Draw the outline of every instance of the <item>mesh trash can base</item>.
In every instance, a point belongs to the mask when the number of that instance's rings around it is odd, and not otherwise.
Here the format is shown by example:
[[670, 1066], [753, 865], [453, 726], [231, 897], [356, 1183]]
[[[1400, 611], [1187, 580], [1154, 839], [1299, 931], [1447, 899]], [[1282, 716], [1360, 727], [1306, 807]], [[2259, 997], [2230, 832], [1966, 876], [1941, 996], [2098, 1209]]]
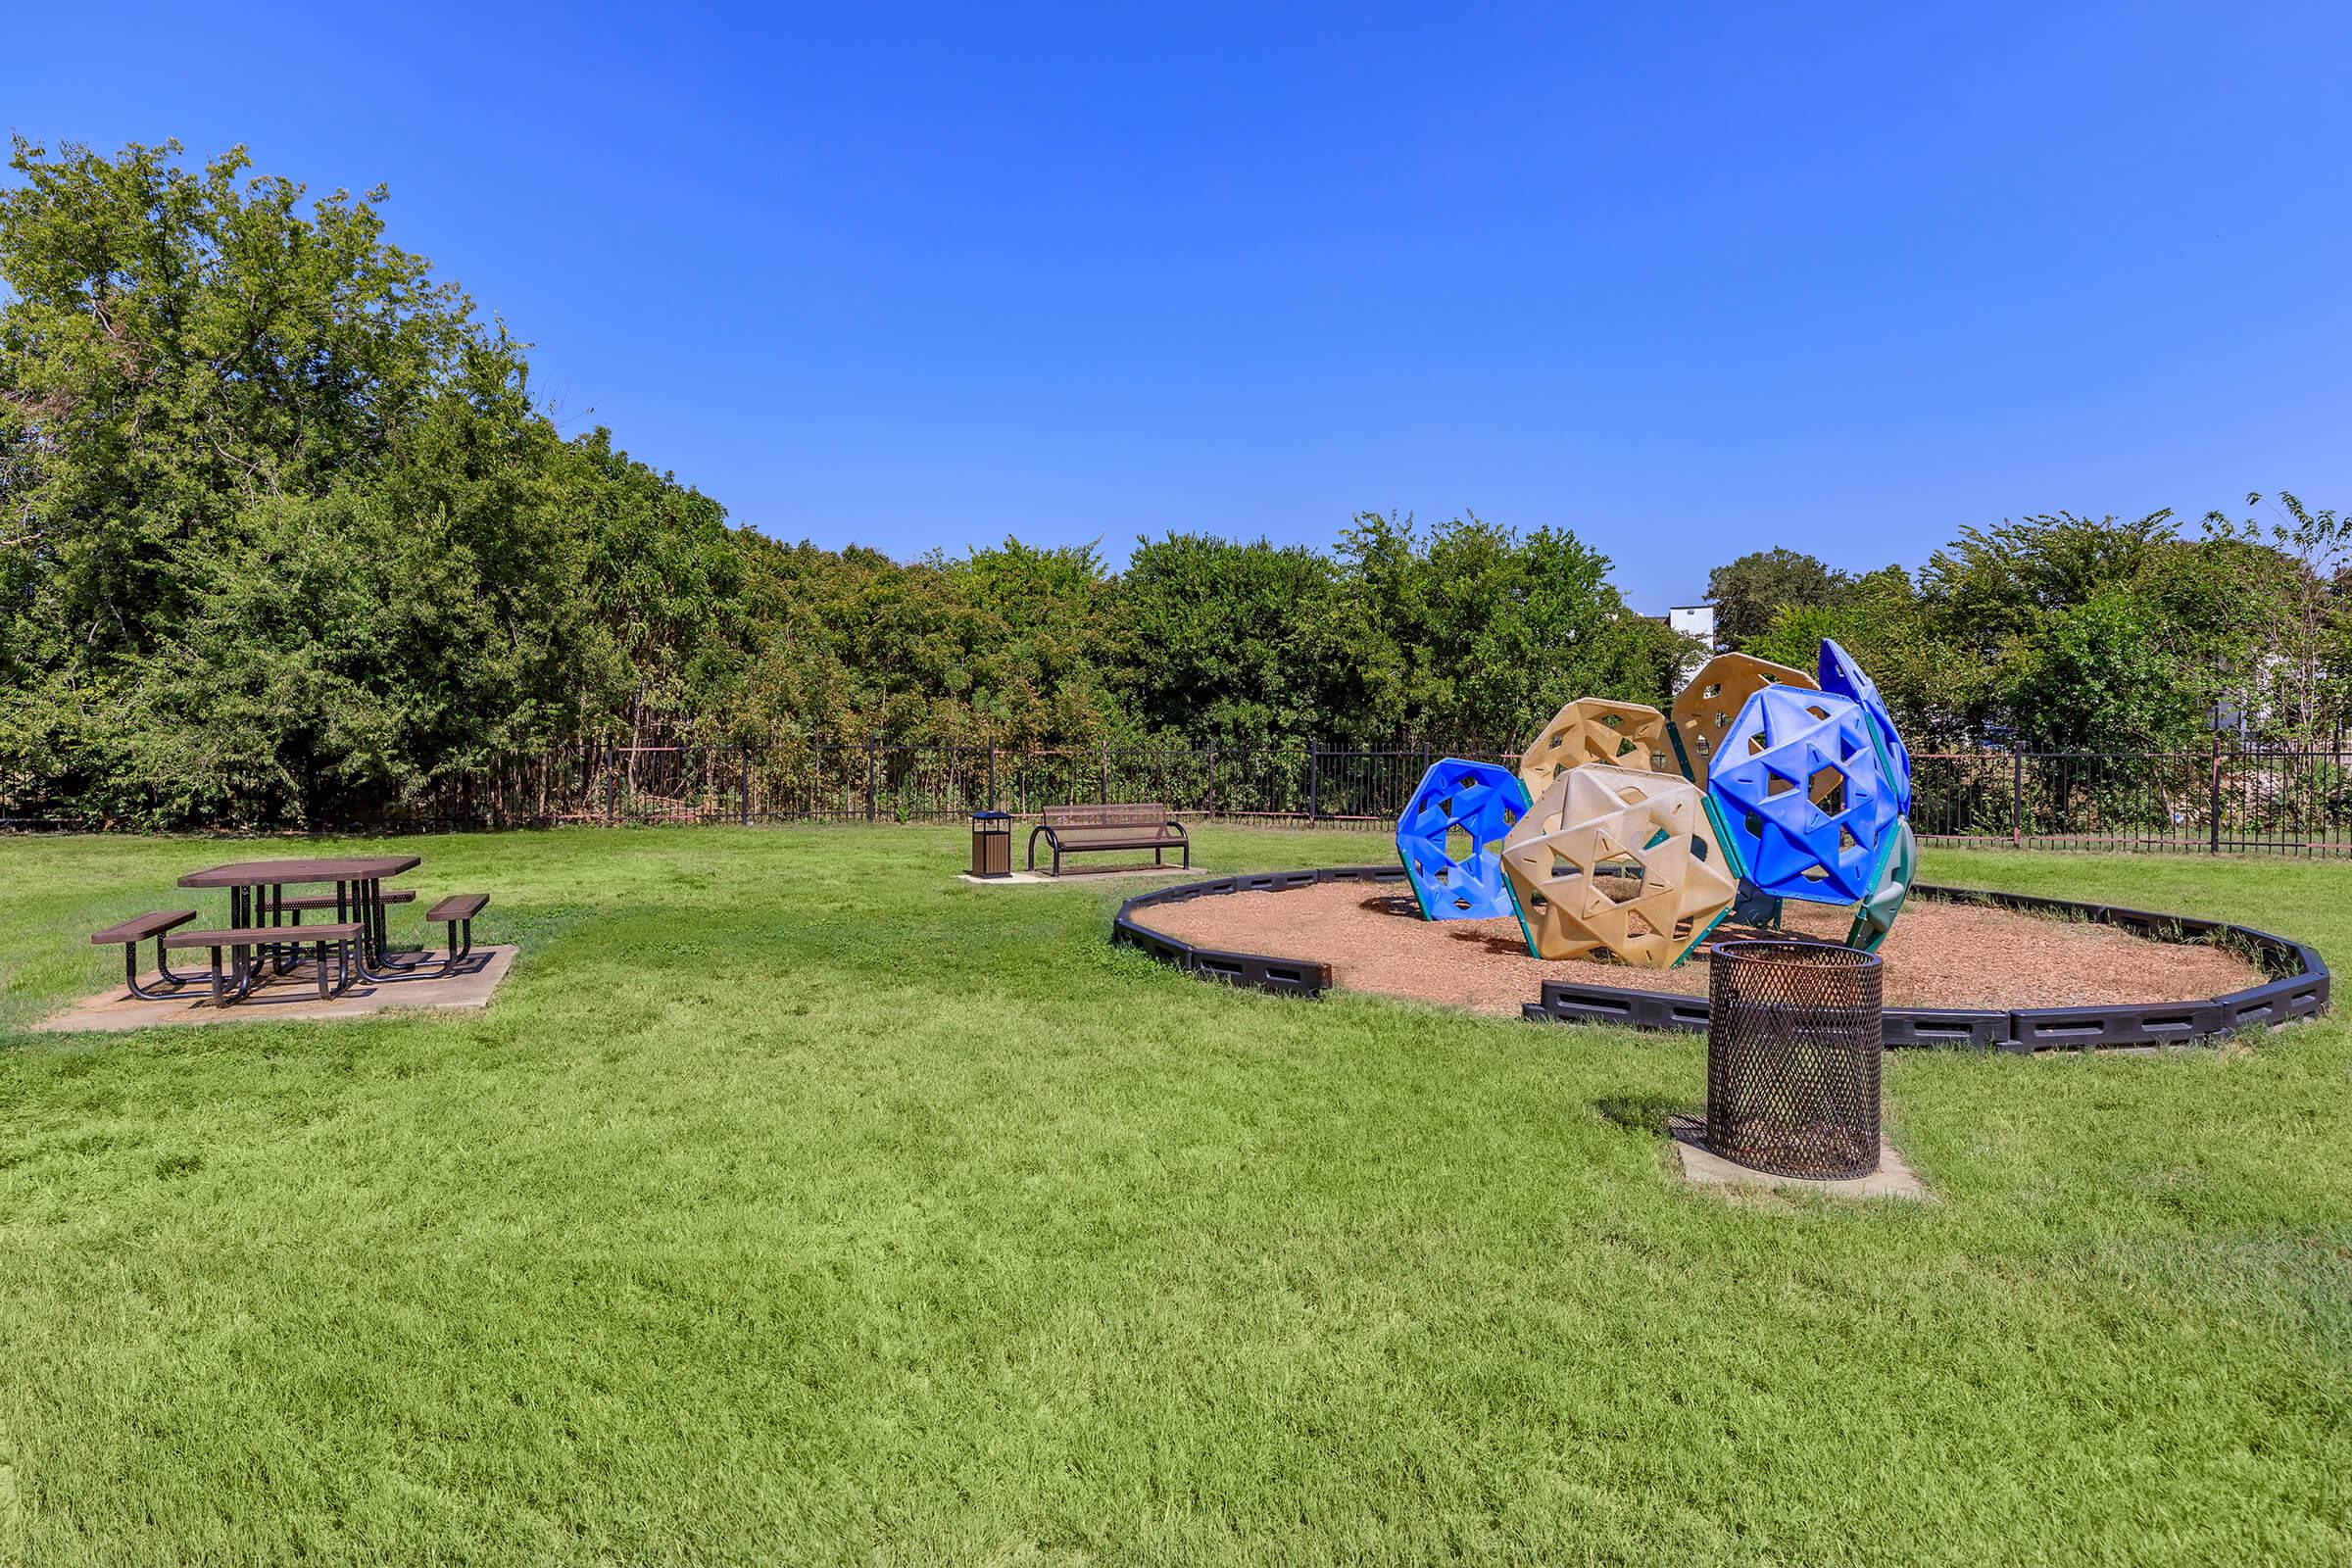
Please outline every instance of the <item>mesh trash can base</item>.
[[1881, 1144], [1882, 971], [1878, 956], [1847, 948], [1790, 940], [1718, 943], [1711, 953], [1707, 1072], [1706, 1138], [1716, 1152], [1739, 1163], [1773, 1174], [1819, 1179], [1858, 1178], [1877, 1170]]

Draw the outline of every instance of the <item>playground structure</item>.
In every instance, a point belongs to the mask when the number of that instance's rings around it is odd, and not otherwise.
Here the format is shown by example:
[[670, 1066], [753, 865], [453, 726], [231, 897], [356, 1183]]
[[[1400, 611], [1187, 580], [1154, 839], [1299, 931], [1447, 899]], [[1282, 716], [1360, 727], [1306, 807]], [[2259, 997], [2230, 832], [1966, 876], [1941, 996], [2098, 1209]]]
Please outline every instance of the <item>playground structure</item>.
[[1613, 765], [1585, 765], [1561, 772], [1500, 851], [1504, 879], [1515, 898], [1531, 953], [1547, 957], [1583, 957], [1602, 949], [1631, 963], [1667, 968], [1679, 961], [1733, 905], [1739, 887], [1704, 795], [1681, 775]]
[[1528, 748], [1514, 781], [1503, 769], [1448, 758], [1430, 767], [1396, 827], [1397, 853], [1427, 919], [1475, 919], [1516, 914], [1532, 956], [1554, 960], [1605, 953], [1632, 966], [1668, 969], [1684, 961], [1726, 916], [1777, 925], [1783, 899], [1854, 907], [1847, 945], [1874, 952], [1895, 923], [1917, 869], [1917, 841], [1906, 818], [1911, 793], [1909, 755], [1874, 683], [1835, 641], [1822, 642], [1817, 676], [1740, 653], [1717, 655], [1698, 670], [1666, 712], [1642, 705], [1583, 697], [1564, 706]]
[[[1298, 998], [1346, 989], [1527, 1019], [1702, 1033], [1709, 1025], [1711, 965], [1682, 967], [1729, 923], [1883, 955], [1888, 986], [1881, 1038], [1886, 1048], [2137, 1051], [2219, 1039], [2315, 1016], [2328, 1005], [2330, 975], [2315, 951], [2286, 937], [2213, 920], [2029, 895], [1916, 886], [1920, 847], [1910, 821], [1910, 759], [1875, 686], [1837, 643], [1824, 641], [1817, 675], [1737, 654], [1710, 660], [1665, 710], [1590, 697], [1565, 705], [1511, 769], [1448, 757], [1427, 769], [1396, 828], [1397, 863], [1239, 874], [1158, 889], [1128, 899], [1113, 923], [1111, 938], [1202, 978]], [[1630, 985], [1629, 966], [1656, 977]], [[1915, 892], [1918, 909], [1895, 930]]]
[[1491, 919], [1517, 911], [1498, 856], [1507, 835], [1523, 820], [1529, 806], [1528, 788], [1506, 768], [1448, 757], [1430, 766], [1406, 807], [1396, 831], [1399, 857], [1424, 919]]
[[[1588, 698], [1565, 705], [1512, 769], [1449, 757], [1427, 769], [1396, 828], [1397, 863], [1238, 874], [1140, 893], [1121, 907], [1111, 937], [1202, 978], [1300, 998], [1342, 988], [1529, 1019], [1697, 1033], [1709, 1024], [1708, 968], [1682, 965], [1729, 923], [1884, 955], [1889, 987], [1882, 1027], [1886, 1047], [2089, 1051], [2184, 1045], [2309, 1018], [2327, 1008], [2331, 977], [2314, 950], [2282, 936], [2207, 919], [2018, 894], [1915, 886], [1920, 849], [1909, 818], [1910, 759], [1873, 683], [1834, 642], [1822, 644], [1817, 676], [1738, 654], [1709, 661], [1666, 710]], [[1656, 977], [1630, 985], [1629, 966]], [[1915, 892], [1922, 904], [1895, 931]]]

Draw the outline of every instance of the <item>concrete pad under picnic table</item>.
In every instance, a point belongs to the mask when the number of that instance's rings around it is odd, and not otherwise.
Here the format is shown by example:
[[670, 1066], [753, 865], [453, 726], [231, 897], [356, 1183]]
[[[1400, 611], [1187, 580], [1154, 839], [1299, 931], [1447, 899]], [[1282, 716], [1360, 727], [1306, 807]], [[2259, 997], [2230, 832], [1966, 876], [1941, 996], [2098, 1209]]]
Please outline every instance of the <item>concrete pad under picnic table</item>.
[[[314, 974], [307, 960], [286, 976], [270, 975], [244, 1000], [217, 1009], [209, 1002], [209, 962], [198, 953], [196, 964], [175, 967], [183, 977], [201, 968], [205, 980], [165, 1001], [145, 1001], [131, 997], [120, 982], [32, 1026], [36, 1032], [104, 1032], [201, 1024], [358, 1019], [402, 1010], [471, 1011], [483, 1009], [508, 973], [517, 950], [511, 946], [476, 947], [451, 976], [371, 983], [357, 979], [342, 996], [320, 1001]], [[155, 989], [161, 982], [153, 973], [141, 975], [141, 985]]]

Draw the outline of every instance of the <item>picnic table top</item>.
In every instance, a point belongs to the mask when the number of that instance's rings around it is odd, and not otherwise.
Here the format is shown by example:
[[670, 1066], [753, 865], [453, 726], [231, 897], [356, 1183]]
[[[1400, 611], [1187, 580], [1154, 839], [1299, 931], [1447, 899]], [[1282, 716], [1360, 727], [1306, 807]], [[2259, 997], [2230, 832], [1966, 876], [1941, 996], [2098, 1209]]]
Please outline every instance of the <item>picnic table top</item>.
[[375, 880], [401, 873], [419, 865], [421, 858], [414, 855], [344, 858], [262, 859], [217, 865], [178, 877], [177, 886], [192, 888], [273, 886]]

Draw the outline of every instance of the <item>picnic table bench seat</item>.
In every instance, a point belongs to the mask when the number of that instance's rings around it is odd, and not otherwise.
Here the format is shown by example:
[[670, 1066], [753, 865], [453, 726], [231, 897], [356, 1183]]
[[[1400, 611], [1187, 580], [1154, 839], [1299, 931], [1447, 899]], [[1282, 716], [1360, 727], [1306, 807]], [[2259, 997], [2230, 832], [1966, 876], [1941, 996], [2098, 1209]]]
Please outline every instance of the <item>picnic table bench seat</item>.
[[[249, 950], [268, 951], [310, 944], [317, 950], [317, 983], [321, 1000], [347, 990], [357, 969], [353, 948], [368, 928], [363, 921], [346, 921], [303, 927], [279, 926], [235, 927], [191, 931], [174, 931], [161, 938], [162, 948], [172, 951], [209, 949], [211, 954], [211, 1000], [220, 1007], [249, 994], [257, 974], [257, 963], [247, 956]], [[326, 951], [331, 944], [338, 954], [337, 978], [330, 991]], [[229, 970], [224, 981], [222, 952], [230, 954]]]
[[470, 921], [489, 902], [489, 896], [482, 894], [450, 895], [438, 902], [427, 911], [425, 918], [428, 923], [438, 923], [454, 921]]
[[[270, 908], [294, 911], [330, 910], [348, 906], [353, 901], [347, 896], [340, 898], [332, 893], [286, 898], [271, 901]], [[384, 888], [377, 892], [374, 902], [379, 905], [401, 905], [413, 902], [416, 896], [416, 890]]]
[[139, 982], [137, 958], [139, 943], [151, 937], [157, 941], [156, 957], [159, 981], [176, 990], [192, 982], [172, 972], [165, 952], [164, 935], [197, 917], [194, 910], [151, 911], [121, 922], [91, 935], [92, 946], [121, 945], [124, 951], [126, 986], [134, 997], [150, 1001], [170, 1000], [170, 994], [147, 991]]
[[1182, 852], [1182, 864], [1189, 869], [1189, 836], [1163, 802], [1046, 807], [1028, 841], [1026, 865], [1034, 871], [1039, 837], [1045, 838], [1052, 852], [1052, 874], [1059, 876], [1061, 858], [1066, 854], [1152, 849], [1154, 865], [1162, 865], [1164, 853], [1172, 849]]
[[92, 935], [91, 945], [134, 945], [150, 936], [160, 936], [195, 918], [194, 910], [152, 911], [116, 924]]
[[457, 894], [442, 899], [426, 911], [425, 918], [428, 923], [443, 923], [448, 931], [446, 954], [441, 972], [447, 973], [471, 953], [471, 922], [491, 901], [488, 894]]

